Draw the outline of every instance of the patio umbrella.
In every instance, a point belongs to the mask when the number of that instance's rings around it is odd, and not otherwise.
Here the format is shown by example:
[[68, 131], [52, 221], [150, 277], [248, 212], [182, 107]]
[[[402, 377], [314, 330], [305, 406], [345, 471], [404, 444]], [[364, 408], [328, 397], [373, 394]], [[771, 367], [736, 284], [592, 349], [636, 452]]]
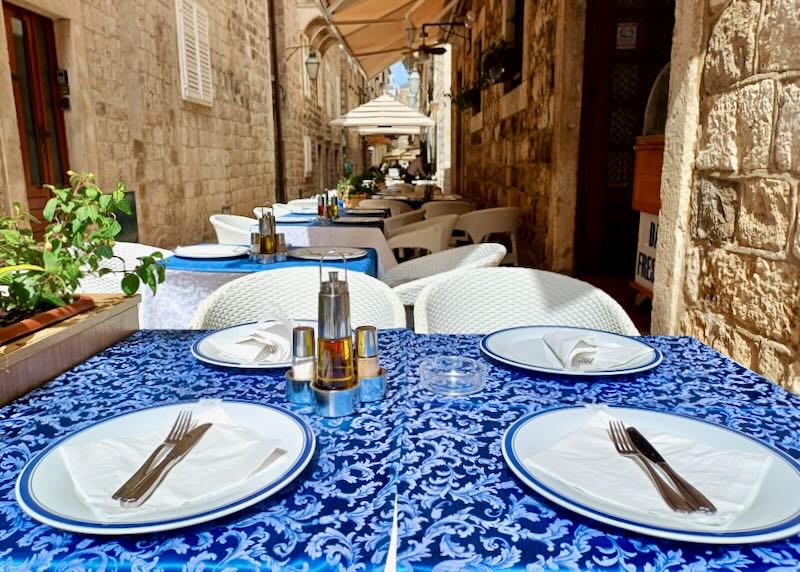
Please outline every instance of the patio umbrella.
[[375, 130], [373, 134], [397, 128], [417, 128], [433, 126], [433, 121], [428, 117], [409, 107], [388, 94], [383, 94], [375, 99], [362, 105], [331, 121], [331, 125], [343, 127], [364, 128], [371, 128]]
[[406, 54], [422, 48], [423, 45], [434, 46], [447, 35], [444, 28], [430, 28], [428, 37], [423, 40], [417, 32], [409, 38], [409, 28], [419, 32], [423, 24], [446, 20], [448, 16], [458, 4], [458, 0], [323, 0], [322, 4], [338, 34], [362, 67], [368, 77], [372, 78]]
[[358, 129], [359, 135], [366, 136], [380, 135], [389, 136], [416, 135], [420, 135], [420, 128], [416, 127], [363, 127]]

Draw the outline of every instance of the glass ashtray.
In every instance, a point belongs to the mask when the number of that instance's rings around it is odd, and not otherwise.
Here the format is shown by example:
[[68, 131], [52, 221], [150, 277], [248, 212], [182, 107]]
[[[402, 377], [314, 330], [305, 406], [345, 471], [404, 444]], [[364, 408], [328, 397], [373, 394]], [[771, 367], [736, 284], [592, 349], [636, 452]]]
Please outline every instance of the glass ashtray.
[[458, 356], [434, 356], [424, 360], [419, 367], [419, 372], [421, 379], [421, 385], [432, 392], [449, 397], [458, 397], [472, 394], [479, 391], [485, 386], [487, 370], [484, 364], [477, 360]]

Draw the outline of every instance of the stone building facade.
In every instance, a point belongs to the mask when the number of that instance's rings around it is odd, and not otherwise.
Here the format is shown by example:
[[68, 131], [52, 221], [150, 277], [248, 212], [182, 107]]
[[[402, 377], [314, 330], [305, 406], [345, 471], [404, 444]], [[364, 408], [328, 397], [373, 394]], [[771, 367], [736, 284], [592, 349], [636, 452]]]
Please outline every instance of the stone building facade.
[[[452, 74], [452, 91], [454, 95], [476, 80], [479, 55], [493, 44], [512, 35], [509, 21], [523, 26], [521, 53], [522, 77], [518, 85], [496, 84], [482, 90], [479, 104], [464, 110], [454, 108], [452, 129], [453, 191], [473, 199], [477, 207], [516, 206], [521, 209], [520, 264], [571, 271], [580, 108], [580, 80], [582, 57], [582, 21], [585, 10], [584, 2], [573, 0], [559, 2], [540, 0], [516, 3], [512, 0], [472, 0], [463, 6], [461, 17], [470, 9], [477, 17], [470, 34], [471, 43], [454, 39]], [[524, 14], [512, 14], [515, 4], [524, 4]]]
[[655, 300], [654, 324], [657, 330], [690, 334], [792, 390], [800, 393], [800, 233], [797, 228], [800, 170], [800, 31], [800, 0], [731, 0], [710, 2], [707, 12], [679, 3], [673, 60], [679, 73], [671, 88], [671, 112], [666, 135], [669, 147], [665, 162], [662, 189], [662, 228], [673, 229], [659, 245], [658, 258], [670, 261], [657, 270], [656, 288], [670, 293]]
[[[186, 101], [181, 93], [175, 0], [122, 3], [111, 0], [20, 0], [16, 5], [55, 20], [58, 65], [69, 72], [72, 106], [65, 114], [70, 168], [96, 172], [102, 186], [110, 187], [122, 179], [135, 194], [138, 214], [138, 233], [140, 242], [167, 247], [214, 238], [207, 216], [225, 209], [246, 215], [254, 205], [272, 198], [270, 186], [274, 176], [274, 159], [269, 50], [266, 4], [237, 0], [203, 3], [208, 13], [214, 98], [210, 106]], [[25, 205], [25, 189], [5, 33], [0, 40], [0, 120], [2, 124], [0, 194], [5, 203], [19, 199]]]
[[[379, 79], [369, 82], [355, 60], [339, 47], [338, 40], [332, 36], [315, 3], [307, 0], [275, 2], [278, 33], [278, 72], [281, 94], [282, 131], [286, 161], [286, 189], [287, 199], [306, 197], [326, 189], [332, 189], [344, 174], [344, 166], [348, 163], [355, 173], [364, 171], [367, 163], [366, 144], [355, 130], [329, 126], [330, 121], [380, 93]], [[318, 78], [313, 82], [309, 79], [305, 64], [310, 51], [314, 51], [320, 61]]]

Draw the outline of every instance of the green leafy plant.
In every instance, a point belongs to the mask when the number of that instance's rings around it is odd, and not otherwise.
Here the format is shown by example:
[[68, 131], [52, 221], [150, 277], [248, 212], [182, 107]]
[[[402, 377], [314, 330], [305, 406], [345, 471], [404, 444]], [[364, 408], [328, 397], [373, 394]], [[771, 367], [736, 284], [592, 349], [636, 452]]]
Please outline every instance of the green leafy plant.
[[484, 52], [481, 64], [481, 75], [486, 83], [485, 87], [491, 84], [496, 84], [515, 79], [521, 74], [521, 63], [518, 52], [514, 49], [513, 45], [504, 39], [500, 39], [491, 43]]
[[130, 214], [131, 208], [125, 197], [125, 186], [120, 182], [112, 193], [104, 193], [97, 185], [93, 173], [77, 173], [69, 171], [69, 187], [59, 189], [47, 185], [52, 194], [43, 211], [43, 217], [48, 223], [41, 241], [35, 238], [27, 223], [35, 220], [15, 202], [11, 216], [0, 215], [0, 315], [24, 315], [55, 306], [62, 306], [71, 302], [81, 279], [88, 275], [100, 276], [114, 272], [121, 274], [121, 289], [127, 295], [135, 294], [141, 283], [147, 284], [154, 293], [158, 284], [165, 280], [165, 268], [157, 262], [162, 256], [158, 252], [138, 258], [139, 264], [134, 268], [117, 271], [103, 265], [104, 260], [116, 258], [113, 252], [114, 239], [122, 228], [114, 215], [118, 211]]

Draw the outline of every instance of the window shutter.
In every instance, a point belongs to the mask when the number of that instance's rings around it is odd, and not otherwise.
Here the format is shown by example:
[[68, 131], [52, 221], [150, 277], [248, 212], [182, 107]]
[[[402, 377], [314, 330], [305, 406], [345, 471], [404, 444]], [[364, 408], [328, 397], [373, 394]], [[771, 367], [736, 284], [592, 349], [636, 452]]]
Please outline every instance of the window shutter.
[[204, 7], [193, 0], [177, 0], [177, 12], [179, 55], [182, 95], [184, 99], [198, 103], [210, 105], [213, 101], [213, 91], [210, 52], [208, 16]]

